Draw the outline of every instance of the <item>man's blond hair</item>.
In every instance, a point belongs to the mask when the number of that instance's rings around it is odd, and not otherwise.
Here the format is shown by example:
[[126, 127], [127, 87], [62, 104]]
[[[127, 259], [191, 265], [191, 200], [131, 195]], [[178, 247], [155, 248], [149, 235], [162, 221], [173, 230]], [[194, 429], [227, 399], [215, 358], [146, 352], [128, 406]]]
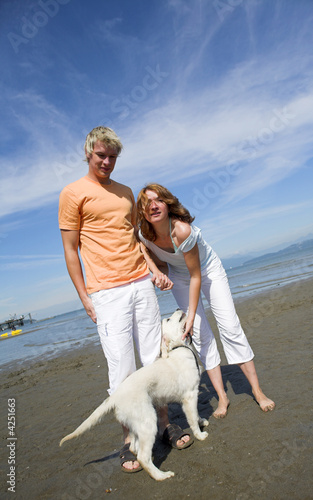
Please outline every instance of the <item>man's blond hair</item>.
[[107, 147], [113, 148], [118, 155], [122, 152], [123, 146], [119, 138], [116, 134], [111, 128], [102, 126], [95, 127], [87, 136], [85, 143], [85, 148], [86, 160], [88, 160], [94, 149], [94, 146], [97, 141], [99, 141]]

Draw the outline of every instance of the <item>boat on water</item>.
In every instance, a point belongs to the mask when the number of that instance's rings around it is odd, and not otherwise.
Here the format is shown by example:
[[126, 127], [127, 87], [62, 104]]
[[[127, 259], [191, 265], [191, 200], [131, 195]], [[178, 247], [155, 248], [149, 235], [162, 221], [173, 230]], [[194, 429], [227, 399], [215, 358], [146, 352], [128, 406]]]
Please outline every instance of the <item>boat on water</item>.
[[2, 340], [4, 339], [13, 337], [22, 333], [22, 330], [20, 329], [18, 330], [12, 330], [11, 332], [7, 332], [2, 334], [0, 334], [0, 339]]
[[[22, 329], [18, 329], [18, 326], [23, 326], [25, 322], [26, 321], [27, 321], [32, 324], [33, 320], [30, 312], [26, 315], [22, 315], [19, 317], [15, 316], [17, 315], [11, 316], [11, 318], [1, 323], [0, 321], [0, 330], [1, 332], [7, 330], [5, 329], [10, 329], [11, 331], [10, 332], [0, 333], [0, 340], [11, 338], [18, 335], [23, 334]], [[26, 320], [25, 321], [25, 316], [29, 316], [29, 320]]]

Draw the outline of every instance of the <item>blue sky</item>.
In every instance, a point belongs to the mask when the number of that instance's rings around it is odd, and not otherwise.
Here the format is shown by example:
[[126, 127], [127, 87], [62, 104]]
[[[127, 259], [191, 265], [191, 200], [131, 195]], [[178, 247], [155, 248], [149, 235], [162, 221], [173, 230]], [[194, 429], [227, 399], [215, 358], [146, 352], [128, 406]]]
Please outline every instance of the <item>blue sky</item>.
[[111, 126], [122, 139], [124, 150], [118, 161], [113, 178], [131, 187], [136, 195], [144, 184], [151, 181], [162, 183], [174, 192], [196, 217], [195, 223], [202, 228], [204, 236], [222, 258], [238, 254], [257, 252], [304, 237], [313, 231], [312, 163], [313, 147], [313, 33], [312, 29], [313, 7], [311, 0], [113, 0], [16, 0], [2, 0], [0, 9], [2, 82], [1, 86], [0, 261], [1, 291], [0, 320], [12, 314], [32, 313], [38, 318], [79, 308], [80, 303], [66, 270], [57, 219], [58, 197], [62, 187], [87, 173], [83, 150], [85, 136], [93, 127], [101, 124]]

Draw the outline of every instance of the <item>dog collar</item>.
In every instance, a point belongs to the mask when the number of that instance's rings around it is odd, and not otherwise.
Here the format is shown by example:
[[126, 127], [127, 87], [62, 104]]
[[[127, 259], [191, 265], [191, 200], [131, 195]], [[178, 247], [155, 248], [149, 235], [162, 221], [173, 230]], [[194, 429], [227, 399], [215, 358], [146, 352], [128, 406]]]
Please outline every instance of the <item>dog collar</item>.
[[172, 349], [172, 351], [179, 348], [185, 348], [189, 350], [193, 354], [195, 361], [199, 374], [200, 376], [201, 374], [199, 364], [196, 356], [193, 350], [189, 347], [185, 345], [179, 345], [181, 346], [177, 346]]

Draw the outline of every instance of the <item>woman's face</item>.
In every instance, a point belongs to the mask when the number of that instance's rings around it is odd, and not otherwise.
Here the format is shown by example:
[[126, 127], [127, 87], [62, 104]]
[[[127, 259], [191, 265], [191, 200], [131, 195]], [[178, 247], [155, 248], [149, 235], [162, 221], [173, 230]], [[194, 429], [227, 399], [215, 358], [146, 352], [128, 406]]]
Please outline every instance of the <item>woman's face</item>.
[[145, 210], [145, 217], [148, 222], [152, 224], [165, 220], [168, 216], [168, 207], [165, 202], [161, 199], [157, 193], [151, 190], [147, 190], [145, 193], [148, 199], [148, 203]]

